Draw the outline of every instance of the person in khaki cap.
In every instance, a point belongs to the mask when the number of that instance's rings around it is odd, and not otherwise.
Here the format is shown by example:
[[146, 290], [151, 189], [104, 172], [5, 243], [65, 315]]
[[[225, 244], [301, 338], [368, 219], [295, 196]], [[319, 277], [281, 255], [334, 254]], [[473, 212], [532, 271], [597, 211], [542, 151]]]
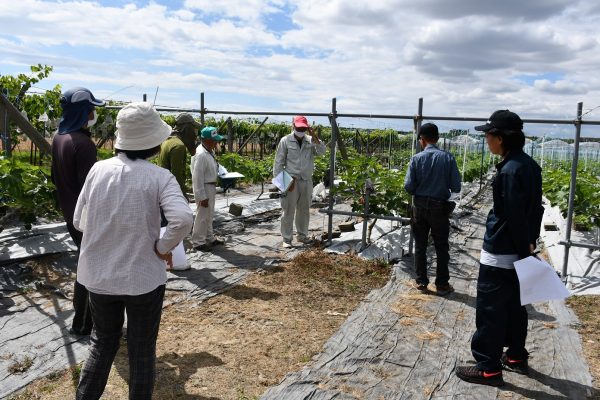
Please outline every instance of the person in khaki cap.
[[216, 185], [218, 174], [218, 163], [214, 154], [214, 150], [219, 142], [225, 138], [219, 134], [216, 127], [204, 127], [200, 133], [202, 144], [196, 148], [196, 154], [191, 160], [192, 180], [195, 200], [197, 208], [192, 234], [191, 241], [195, 249], [201, 251], [210, 251], [214, 245], [223, 245], [224, 241], [215, 237], [213, 233], [213, 222], [215, 205]]
[[283, 239], [283, 248], [292, 247], [293, 225], [295, 220], [298, 241], [309, 244], [311, 240], [308, 234], [309, 214], [312, 197], [312, 177], [314, 169], [314, 160], [315, 156], [324, 154], [326, 150], [325, 146], [313, 132], [304, 116], [295, 116], [293, 120], [293, 131], [281, 139], [277, 148], [273, 168], [273, 176], [276, 177], [283, 169], [295, 179], [281, 200], [283, 214], [281, 221], [281, 232]]
[[162, 143], [160, 152], [158, 158], [158, 165], [169, 170], [175, 177], [185, 197], [187, 190], [185, 186], [186, 168], [186, 149], [193, 156], [195, 152], [196, 133], [200, 126], [189, 113], [181, 113], [176, 118], [176, 126], [169, 137]]

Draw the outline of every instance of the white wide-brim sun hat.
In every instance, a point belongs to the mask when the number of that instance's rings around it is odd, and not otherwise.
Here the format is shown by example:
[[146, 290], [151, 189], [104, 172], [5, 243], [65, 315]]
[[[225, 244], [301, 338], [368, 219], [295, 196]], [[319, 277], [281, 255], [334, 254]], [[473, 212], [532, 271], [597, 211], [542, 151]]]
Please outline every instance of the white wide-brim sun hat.
[[122, 108], [117, 115], [116, 124], [117, 129], [116, 136], [115, 148], [121, 150], [144, 150], [153, 148], [161, 144], [170, 135], [172, 130], [170, 126], [161, 119], [159, 114], [149, 102], [133, 102]]

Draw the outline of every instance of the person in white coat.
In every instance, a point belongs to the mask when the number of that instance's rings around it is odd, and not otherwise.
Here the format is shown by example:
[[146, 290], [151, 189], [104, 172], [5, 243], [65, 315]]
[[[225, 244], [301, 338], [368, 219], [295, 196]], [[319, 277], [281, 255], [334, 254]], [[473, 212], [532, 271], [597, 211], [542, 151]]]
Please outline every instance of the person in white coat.
[[213, 233], [213, 223], [215, 204], [216, 186], [218, 174], [218, 163], [214, 154], [214, 150], [219, 142], [225, 138], [217, 133], [217, 128], [208, 126], [202, 129], [200, 133], [202, 144], [196, 148], [196, 155], [192, 158], [191, 165], [194, 196], [197, 207], [196, 216], [194, 222], [191, 240], [195, 249], [201, 251], [210, 251], [214, 245], [219, 245], [225, 243], [220, 239], [216, 238]]
[[293, 131], [280, 140], [276, 152], [273, 169], [273, 176], [277, 176], [283, 169], [293, 177], [293, 181], [287, 192], [282, 197], [281, 202], [283, 214], [281, 221], [281, 231], [284, 248], [292, 247], [293, 225], [295, 220], [297, 239], [302, 243], [309, 243], [313, 240], [308, 236], [309, 214], [313, 188], [312, 179], [314, 168], [314, 160], [315, 156], [324, 154], [326, 150], [325, 146], [313, 132], [305, 116], [295, 116], [293, 120]]

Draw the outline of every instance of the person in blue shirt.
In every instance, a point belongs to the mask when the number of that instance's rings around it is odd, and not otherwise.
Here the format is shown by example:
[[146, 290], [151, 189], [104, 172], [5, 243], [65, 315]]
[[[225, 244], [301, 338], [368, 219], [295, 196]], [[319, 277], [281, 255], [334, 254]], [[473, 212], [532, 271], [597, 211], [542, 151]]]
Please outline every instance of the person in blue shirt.
[[432, 123], [426, 123], [420, 128], [418, 139], [423, 151], [415, 155], [411, 160], [406, 174], [404, 187], [413, 197], [413, 208], [412, 227], [415, 243], [416, 288], [424, 292], [428, 290], [427, 261], [426, 252], [430, 231], [433, 238], [437, 259], [436, 280], [435, 278], [436, 294], [444, 296], [452, 292], [453, 288], [449, 283], [449, 217], [454, 207], [454, 203], [448, 201], [452, 192], [458, 193], [461, 189], [461, 182], [457, 164], [453, 156], [449, 153], [439, 149], [436, 145], [439, 138], [438, 127]]
[[471, 348], [476, 365], [457, 366], [455, 372], [460, 379], [473, 383], [494, 386], [504, 385], [502, 369], [528, 375], [528, 352], [525, 347], [527, 334], [528, 317], [526, 308], [521, 305], [519, 283], [513, 262], [532, 256], [539, 238], [543, 212], [541, 167], [522, 150], [525, 143], [522, 120], [518, 115], [508, 110], [498, 110], [492, 114], [485, 125], [477, 126], [476, 130], [484, 132], [490, 152], [502, 157], [502, 161], [496, 165], [497, 172], [492, 182], [493, 206], [487, 217], [477, 284], [476, 315], [476, 331], [472, 337]]

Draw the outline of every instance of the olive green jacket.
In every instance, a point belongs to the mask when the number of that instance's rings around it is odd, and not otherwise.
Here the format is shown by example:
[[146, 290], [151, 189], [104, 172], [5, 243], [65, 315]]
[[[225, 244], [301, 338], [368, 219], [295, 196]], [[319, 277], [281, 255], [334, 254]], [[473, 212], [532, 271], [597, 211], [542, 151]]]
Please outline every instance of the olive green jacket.
[[185, 182], [186, 176], [186, 147], [182, 141], [176, 136], [169, 136], [161, 145], [161, 149], [158, 158], [158, 165], [169, 170], [175, 177], [184, 195], [186, 194]]

